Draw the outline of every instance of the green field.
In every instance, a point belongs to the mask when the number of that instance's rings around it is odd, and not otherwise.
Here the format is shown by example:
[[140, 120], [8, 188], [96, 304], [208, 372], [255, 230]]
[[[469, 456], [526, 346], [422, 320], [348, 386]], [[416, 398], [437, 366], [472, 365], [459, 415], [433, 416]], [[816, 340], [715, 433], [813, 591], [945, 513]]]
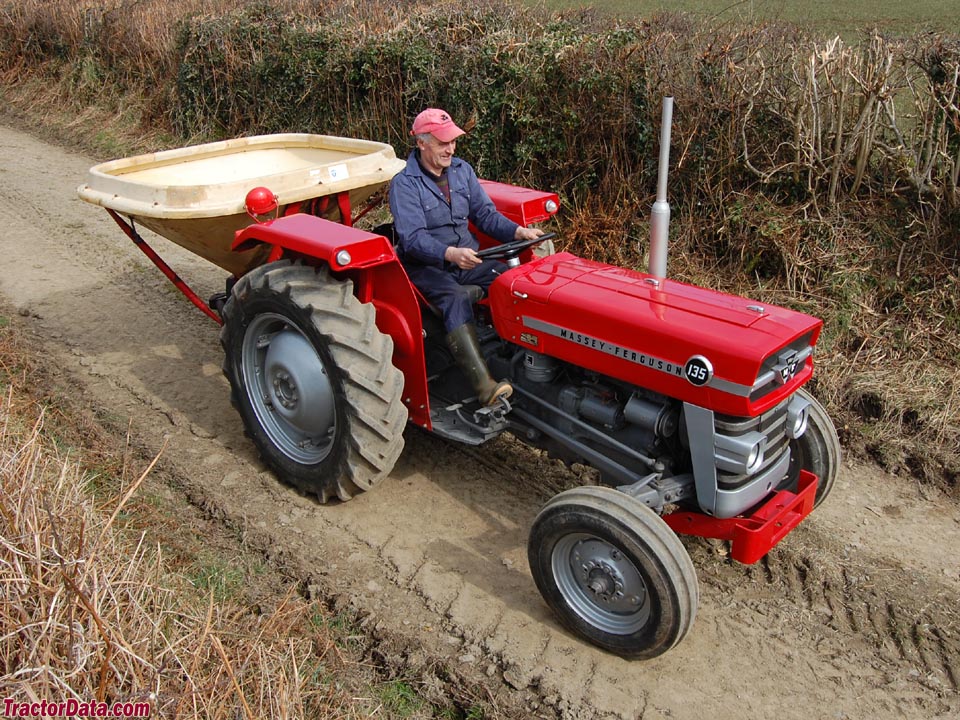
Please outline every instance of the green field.
[[936, 30], [956, 33], [960, 27], [960, 2], [956, 0], [773, 0], [598, 0], [579, 2], [572, 0], [546, 0], [545, 5], [552, 9], [575, 8], [586, 6], [632, 18], [649, 17], [660, 11], [681, 11], [721, 21], [750, 22], [778, 20], [796, 23], [826, 34], [839, 34], [847, 36], [875, 28], [894, 34], [912, 34], [919, 31]]

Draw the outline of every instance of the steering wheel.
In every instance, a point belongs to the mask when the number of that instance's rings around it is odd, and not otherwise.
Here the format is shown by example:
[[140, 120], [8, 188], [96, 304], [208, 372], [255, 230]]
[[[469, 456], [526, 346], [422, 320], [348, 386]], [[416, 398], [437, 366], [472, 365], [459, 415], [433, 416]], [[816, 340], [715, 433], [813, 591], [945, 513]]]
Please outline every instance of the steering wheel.
[[516, 240], [487, 248], [476, 252], [477, 257], [484, 259], [509, 259], [517, 256], [524, 250], [545, 241], [556, 237], [556, 233], [550, 232], [542, 235], [536, 238], [524, 240]]

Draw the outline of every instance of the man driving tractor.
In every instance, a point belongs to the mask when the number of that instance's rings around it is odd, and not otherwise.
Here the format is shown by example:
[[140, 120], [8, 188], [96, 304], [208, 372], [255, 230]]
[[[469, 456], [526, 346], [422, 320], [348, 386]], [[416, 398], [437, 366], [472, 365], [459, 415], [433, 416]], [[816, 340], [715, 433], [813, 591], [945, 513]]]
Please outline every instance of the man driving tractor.
[[415, 138], [416, 147], [409, 155], [406, 167], [391, 181], [389, 198], [400, 255], [410, 279], [428, 301], [440, 311], [447, 334], [446, 340], [455, 360], [468, 379], [482, 404], [491, 405], [513, 393], [508, 381], [497, 382], [492, 378], [481, 353], [475, 327], [473, 305], [476, 299], [470, 286], [477, 286], [485, 293], [498, 274], [507, 268], [501, 261], [477, 258], [479, 243], [469, 229], [469, 221], [483, 233], [500, 242], [536, 239], [544, 234], [542, 230], [521, 226], [500, 214], [478, 181], [477, 175], [469, 163], [454, 156], [458, 137], [466, 134], [443, 109], [427, 108], [416, 117], [410, 134]]

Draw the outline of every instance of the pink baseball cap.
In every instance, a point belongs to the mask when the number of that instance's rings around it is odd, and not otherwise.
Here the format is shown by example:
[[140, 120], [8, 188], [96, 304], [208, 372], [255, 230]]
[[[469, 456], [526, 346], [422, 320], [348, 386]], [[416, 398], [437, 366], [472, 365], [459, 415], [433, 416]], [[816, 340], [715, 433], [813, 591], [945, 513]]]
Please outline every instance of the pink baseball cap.
[[435, 108], [428, 108], [421, 112], [416, 118], [413, 124], [411, 135], [417, 135], [427, 133], [434, 135], [441, 142], [449, 142], [465, 134], [463, 130], [455, 124], [449, 114], [443, 110]]

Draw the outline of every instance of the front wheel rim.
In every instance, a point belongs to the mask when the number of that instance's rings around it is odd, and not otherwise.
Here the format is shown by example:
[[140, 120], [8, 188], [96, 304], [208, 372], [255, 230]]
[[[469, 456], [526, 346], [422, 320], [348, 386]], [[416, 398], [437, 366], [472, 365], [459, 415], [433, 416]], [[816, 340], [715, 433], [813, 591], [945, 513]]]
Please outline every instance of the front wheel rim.
[[637, 567], [621, 549], [597, 536], [584, 533], [572, 533], [561, 538], [554, 547], [551, 558], [552, 572], [558, 588], [568, 605], [580, 618], [601, 631], [617, 635], [630, 635], [639, 631], [648, 623], [650, 615], [650, 599], [646, 583]]
[[264, 313], [256, 317], [246, 329], [242, 342], [241, 371], [249, 400], [260, 426], [275, 446], [289, 458], [301, 464], [315, 464], [323, 461], [333, 448], [337, 425], [333, 389], [328, 371], [316, 348], [304, 334], [284, 316], [272, 313]]

